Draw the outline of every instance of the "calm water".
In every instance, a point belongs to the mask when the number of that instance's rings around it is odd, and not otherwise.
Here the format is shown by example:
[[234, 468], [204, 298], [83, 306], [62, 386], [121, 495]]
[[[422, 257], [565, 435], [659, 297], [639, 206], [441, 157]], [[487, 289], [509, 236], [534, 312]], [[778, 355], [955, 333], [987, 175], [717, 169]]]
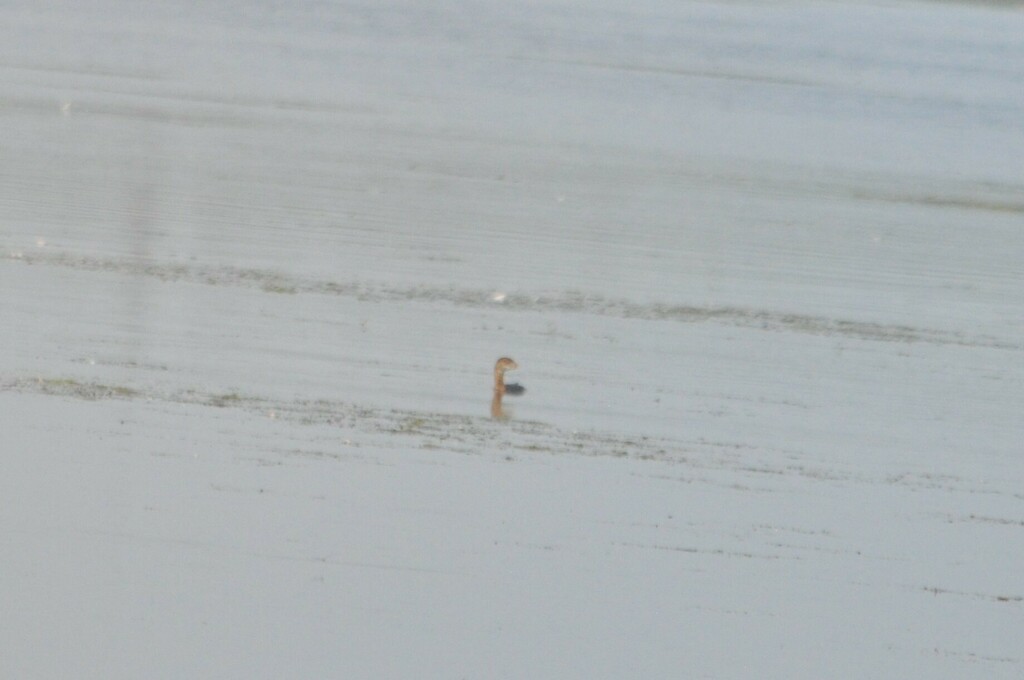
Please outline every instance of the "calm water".
[[[351, 458], [389, 468], [399, 451], [414, 472], [451, 467], [471, 481], [437, 480], [474, 510], [510, 488], [541, 488], [533, 513], [558, 512], [572, 533], [576, 502], [598, 516], [606, 493], [617, 499], [613, 547], [634, 544], [636, 526], [656, 527], [639, 498], [697, 498], [721, 516], [690, 507], [663, 520], [673, 533], [644, 539], [655, 589], [677, 583], [679, 554], [770, 554], [796, 605], [725, 603], [734, 581], [758, 586], [758, 565], [730, 571], [709, 560], [689, 565], [719, 601], [662, 591], [652, 600], [712, 618], [721, 637], [757, 640], [759, 616], [792, 631], [862, 603], [856, 571], [878, 597], [850, 616], [864, 625], [888, 617], [894, 587], [909, 638], [868, 649], [839, 645], [851, 670], [862, 657], [910, 668], [927, 652], [930, 677], [958, 677], [962, 663], [983, 663], [987, 677], [1011, 677], [1022, 662], [1008, 634], [1021, 624], [1015, 542], [964, 531], [962, 562], [946, 564], [946, 525], [1019, 526], [1024, 375], [1024, 12], [952, 3], [789, 5], [607, 2], [572, 3], [213, 3], [187, 9], [105, 1], [67, 10], [8, 3], [0, 12], [0, 392], [31, 423], [12, 435], [22, 449], [54, 421], [53, 442], [103, 455], [110, 441], [124, 442], [124, 457], [95, 470], [101, 480], [153, 472], [138, 457], [231, 460], [234, 471], [187, 495], [189, 503], [279, 555], [327, 550], [327, 537], [295, 537], [272, 522], [257, 533], [230, 500], [236, 472], [261, 490], [283, 491], [262, 474], [301, 455], [351, 483], [340, 501], [322, 478], [296, 477], [287, 493], [373, 507], [337, 450], [365, 447]], [[382, 531], [352, 540], [377, 565], [409, 545], [393, 537], [453, 510], [426, 494], [424, 515], [402, 525], [406, 487], [377, 480], [399, 508]], [[527, 389], [506, 426], [489, 422], [490, 366], [501, 355], [514, 356]], [[517, 551], [523, 570], [546, 574], [591, 573], [591, 553]], [[703, 668], [709, 677], [740, 677], [776, 646], [751, 644]], [[812, 542], [814, 554], [873, 555], [882, 566], [800, 562], [804, 575], [786, 570], [806, 555], [791, 543]], [[918, 620], [1001, 622], [983, 642], [954, 629], [918, 634]], [[495, 457], [561, 455], [500, 473], [462, 457], [483, 451]], [[832, 611], [806, 599], [822, 568], [843, 587]], [[469, 612], [500, 568], [485, 561], [476, 589], [456, 590], [456, 614]], [[102, 480], [103, 495], [128, 508], [160, 506]], [[664, 651], [677, 636], [655, 625], [628, 638]], [[956, 592], [960, 606], [920, 603], [911, 594]], [[316, 502], [297, 501], [283, 516], [316, 516]], [[151, 491], [170, 506], [183, 500], [155, 479]], [[391, 630], [398, 620], [373, 608], [369, 625]], [[590, 627], [594, 648], [622, 663], [601, 641], [609, 631]], [[194, 535], [171, 522], [167, 541], [191, 541]], [[778, 659], [781, 676], [816, 677]], [[292, 623], [306, 615], [276, 590]], [[569, 473], [596, 484], [567, 494]], [[526, 533], [517, 547], [561, 544]], [[131, 535], [153, 535], [141, 509]], [[769, 530], [798, 538], [748, 542]], [[197, 477], [176, 466], [180, 491]], [[83, 409], [99, 400], [102, 428]], [[661, 467], [607, 468], [618, 459]], [[450, 553], [419, 547], [441, 565]], [[40, 501], [19, 484], [27, 508]], [[541, 560], [572, 554], [579, 563]]]
[[[634, 8], [538, 6], [526, 11], [489, 2], [446, 7], [302, 4], [286, 12], [260, 2], [181, 11], [151, 8], [123, 19], [117, 2], [95, 8], [46, 12], [29, 5], [4, 9], [2, 173], [4, 305], [31, 320], [10, 326], [5, 372], [18, 374], [33, 363], [61, 376], [92, 360], [129, 368], [117, 380], [329, 397], [472, 414], [494, 356], [517, 354], [533, 382], [569, 383], [531, 395], [533, 419], [578, 406], [602, 423], [645, 395], [635, 410], [674, 419], [680, 387], [692, 382], [706, 343], [692, 323], [768, 331], [773, 346], [778, 332], [835, 336], [834, 345], [870, 338], [1021, 350], [1024, 316], [1021, 289], [1024, 121], [1022, 14], [957, 6], [777, 8], [652, 3]], [[49, 323], [68, 329], [59, 346], [39, 357], [39, 331]], [[39, 263], [41, 293], [18, 290], [23, 263]], [[1008, 364], [1005, 354], [985, 364], [993, 372]]]

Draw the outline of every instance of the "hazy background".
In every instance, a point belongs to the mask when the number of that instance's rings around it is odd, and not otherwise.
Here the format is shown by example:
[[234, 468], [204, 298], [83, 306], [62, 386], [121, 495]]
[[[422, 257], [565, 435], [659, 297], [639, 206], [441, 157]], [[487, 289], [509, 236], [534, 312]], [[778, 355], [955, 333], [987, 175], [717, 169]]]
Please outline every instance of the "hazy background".
[[[6, 677], [839, 677], [1019, 678], [1024, 660], [1024, 457], [1024, 12], [987, 3], [534, 2], [293, 2], [5, 4], [0, 11], [0, 442], [5, 464], [0, 480], [0, 669]], [[516, 358], [526, 391], [505, 423], [489, 420], [491, 365], [502, 354]]]

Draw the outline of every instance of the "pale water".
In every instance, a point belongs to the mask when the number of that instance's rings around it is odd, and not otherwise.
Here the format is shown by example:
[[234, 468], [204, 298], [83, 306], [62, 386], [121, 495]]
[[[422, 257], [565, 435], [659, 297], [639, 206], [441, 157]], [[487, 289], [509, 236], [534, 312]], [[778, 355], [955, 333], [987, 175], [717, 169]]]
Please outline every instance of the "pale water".
[[[945, 3], [573, 3], [547, 0], [529, 3], [214, 3], [190, 9], [107, 2], [50, 10], [28, 3], [0, 8], [0, 393], [3, 411], [0, 535], [2, 675], [13, 677], [1019, 677], [1024, 663], [1024, 454], [1024, 12], [1012, 8]], [[511, 403], [508, 423], [489, 419], [491, 365], [502, 354], [516, 358], [527, 394]]]

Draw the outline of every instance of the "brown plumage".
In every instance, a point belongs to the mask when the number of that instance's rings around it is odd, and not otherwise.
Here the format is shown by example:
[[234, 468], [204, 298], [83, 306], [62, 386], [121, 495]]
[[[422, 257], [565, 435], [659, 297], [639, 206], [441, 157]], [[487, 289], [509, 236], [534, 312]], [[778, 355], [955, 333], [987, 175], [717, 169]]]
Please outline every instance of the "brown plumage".
[[510, 384], [506, 385], [504, 381], [504, 376], [507, 371], [514, 370], [519, 367], [513, 359], [507, 357], [503, 357], [497, 360], [494, 369], [494, 393], [491, 406], [491, 416], [498, 419], [505, 419], [507, 416], [502, 407], [502, 397], [506, 394], [515, 395], [519, 395], [525, 392], [525, 388], [517, 384]]
[[513, 359], [507, 357], [503, 357], [497, 360], [494, 369], [494, 389], [496, 393], [505, 394], [507, 390], [504, 380], [504, 376], [506, 371], [518, 369], [518, 366]]

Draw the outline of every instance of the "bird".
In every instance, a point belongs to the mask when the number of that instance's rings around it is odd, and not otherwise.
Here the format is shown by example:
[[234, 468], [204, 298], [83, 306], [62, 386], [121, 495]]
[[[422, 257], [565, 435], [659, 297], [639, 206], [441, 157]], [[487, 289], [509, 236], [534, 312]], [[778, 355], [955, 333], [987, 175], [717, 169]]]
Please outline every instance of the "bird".
[[505, 419], [507, 416], [502, 407], [502, 399], [505, 394], [517, 396], [526, 392], [525, 388], [517, 383], [505, 384], [504, 380], [504, 376], [507, 371], [518, 369], [517, 363], [513, 359], [506, 357], [502, 357], [497, 360], [494, 367], [494, 392], [491, 407], [491, 414], [493, 418], [500, 419]]
[[507, 384], [504, 383], [504, 376], [506, 371], [514, 370], [518, 368], [518, 364], [512, 359], [507, 357], [502, 357], [497, 360], [494, 369], [494, 389], [496, 393], [516, 395], [520, 395], [525, 392], [525, 388], [517, 383]]

